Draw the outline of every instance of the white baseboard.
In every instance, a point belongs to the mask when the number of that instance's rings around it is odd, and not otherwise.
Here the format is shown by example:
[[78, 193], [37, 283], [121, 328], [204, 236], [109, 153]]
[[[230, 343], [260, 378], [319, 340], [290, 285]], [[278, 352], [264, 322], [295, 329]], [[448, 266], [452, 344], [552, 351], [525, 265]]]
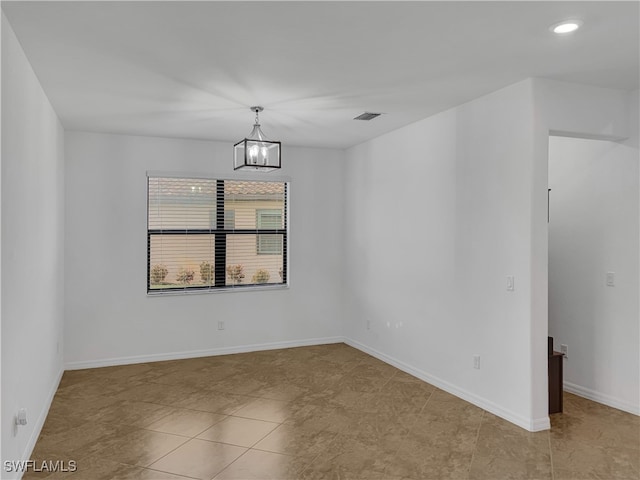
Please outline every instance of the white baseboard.
[[[25, 462], [30, 459], [34, 448], [39, 437], [47, 417], [48, 413], [64, 372], [64, 369], [60, 369], [51, 386], [47, 396], [45, 406], [42, 410], [36, 421], [35, 426], [29, 439], [25, 447], [21, 460]], [[24, 472], [19, 472], [17, 478], [21, 479]]]
[[230, 347], [222, 347], [210, 349], [145, 355], [109, 358], [105, 359], [71, 362], [65, 364], [65, 370], [74, 370], [112, 366], [162, 361], [214, 356], [268, 350], [337, 343], [343, 343], [345, 338], [336, 336], [337, 337], [327, 337], [268, 343], [236, 346]]
[[505, 409], [488, 400], [478, 396], [419, 369], [413, 367], [401, 361], [380, 352], [361, 343], [351, 339], [345, 338], [345, 343], [401, 370], [481, 408], [491, 413], [532, 432], [550, 429], [550, 421], [548, 416], [537, 419], [533, 419], [527, 418]]
[[568, 382], [564, 382], [563, 387], [565, 391], [590, 400], [636, 415], [640, 416], [640, 405], [634, 404], [618, 398], [590, 389]]

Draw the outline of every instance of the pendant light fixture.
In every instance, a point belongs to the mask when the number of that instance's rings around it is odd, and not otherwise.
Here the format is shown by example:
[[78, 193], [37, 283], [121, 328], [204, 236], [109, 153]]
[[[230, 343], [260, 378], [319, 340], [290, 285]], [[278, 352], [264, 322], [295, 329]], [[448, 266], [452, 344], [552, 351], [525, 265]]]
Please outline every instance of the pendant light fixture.
[[234, 145], [234, 170], [244, 169], [245, 170], [254, 170], [266, 172], [281, 168], [281, 142], [267, 140], [260, 127], [259, 118], [259, 113], [265, 110], [260, 106], [253, 106], [249, 108], [256, 114], [253, 129], [247, 138], [244, 139]]

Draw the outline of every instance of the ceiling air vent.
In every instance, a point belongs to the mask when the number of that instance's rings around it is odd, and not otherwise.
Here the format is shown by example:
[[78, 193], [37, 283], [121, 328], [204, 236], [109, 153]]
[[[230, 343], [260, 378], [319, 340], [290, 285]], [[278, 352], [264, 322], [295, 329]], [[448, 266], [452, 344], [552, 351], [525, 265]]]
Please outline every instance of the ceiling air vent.
[[360, 115], [359, 115], [353, 119], [356, 120], [360, 120], [369, 121], [381, 115], [381, 113], [375, 113], [365, 112]]

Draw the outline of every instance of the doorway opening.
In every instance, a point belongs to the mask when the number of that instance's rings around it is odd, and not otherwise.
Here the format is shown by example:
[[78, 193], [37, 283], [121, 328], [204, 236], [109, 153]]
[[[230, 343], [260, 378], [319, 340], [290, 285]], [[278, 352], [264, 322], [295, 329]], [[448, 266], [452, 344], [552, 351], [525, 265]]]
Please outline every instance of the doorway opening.
[[640, 384], [639, 311], [639, 176], [637, 148], [620, 142], [567, 137], [549, 136], [549, 199], [548, 248], [549, 253], [548, 286], [548, 302], [549, 336], [554, 338], [554, 347], [565, 354], [563, 362], [564, 390], [612, 407], [638, 414]]

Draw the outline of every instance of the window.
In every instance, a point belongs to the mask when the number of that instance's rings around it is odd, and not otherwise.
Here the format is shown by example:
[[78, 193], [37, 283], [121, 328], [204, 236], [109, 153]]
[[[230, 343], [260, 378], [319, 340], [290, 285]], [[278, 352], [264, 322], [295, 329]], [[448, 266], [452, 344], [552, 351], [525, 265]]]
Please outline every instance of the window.
[[235, 229], [235, 210], [224, 210], [224, 228], [228, 230], [232, 230]]
[[287, 201], [288, 183], [280, 181], [250, 181], [156, 177], [148, 176], [147, 291], [151, 293], [191, 290], [213, 290], [287, 284]]
[[[258, 236], [257, 245], [257, 255], [282, 255], [282, 237], [278, 235], [263, 234]], [[282, 228], [282, 211], [269, 209], [256, 209], [257, 219], [257, 225], [259, 229], [275, 229]]]

